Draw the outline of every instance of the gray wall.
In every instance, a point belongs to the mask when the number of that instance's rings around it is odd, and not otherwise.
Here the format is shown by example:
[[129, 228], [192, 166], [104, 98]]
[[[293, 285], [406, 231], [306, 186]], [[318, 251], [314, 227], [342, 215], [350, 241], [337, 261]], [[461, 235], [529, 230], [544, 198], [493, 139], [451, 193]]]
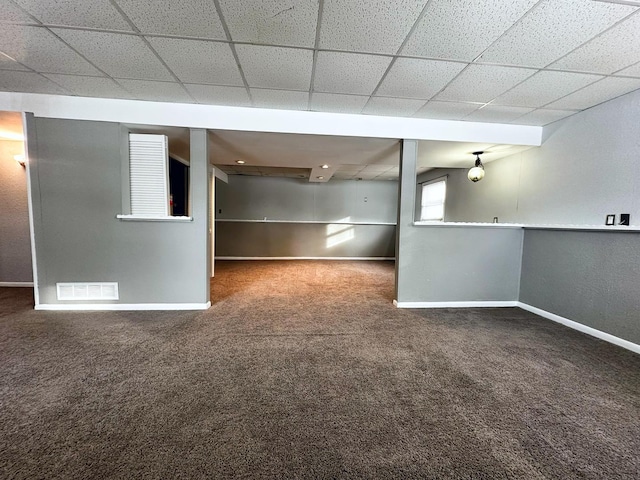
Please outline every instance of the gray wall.
[[265, 216], [269, 220], [302, 221], [337, 221], [395, 223], [397, 212], [397, 194], [398, 184], [394, 181], [362, 181], [334, 180], [324, 183], [311, 183], [307, 180], [291, 178], [229, 175], [229, 184], [217, 181], [216, 194], [216, 219], [264, 220]]
[[[216, 181], [216, 257], [395, 257], [395, 225], [380, 225], [384, 223], [395, 224], [397, 212], [397, 181], [356, 181], [334, 180], [324, 183], [312, 183], [302, 179], [230, 175], [228, 184]], [[337, 225], [330, 222], [357, 223], [353, 225]], [[338, 243], [330, 241], [337, 237], [344, 240]], [[255, 223], [266, 218], [267, 222]], [[321, 223], [303, 223], [299, 222], [325, 222]]]
[[35, 156], [30, 164], [33, 185], [32, 194], [34, 209], [40, 304], [65, 303], [56, 301], [56, 282], [119, 282], [120, 299], [117, 303], [203, 303], [208, 301], [207, 257], [207, 196], [206, 134], [200, 135], [203, 147], [194, 155], [192, 144], [191, 181], [194, 221], [185, 223], [159, 222], [128, 222], [115, 219], [123, 210], [121, 184], [121, 127], [114, 123], [35, 118], [35, 132], [28, 131], [30, 148]]
[[539, 230], [526, 230], [524, 240], [520, 301], [640, 345], [640, 257], [639, 234], [628, 233]]
[[519, 229], [470, 227], [435, 227], [413, 226], [413, 219], [415, 207], [417, 141], [404, 141], [401, 170], [400, 209], [398, 228], [398, 251], [396, 299], [401, 302], [515, 301], [518, 297], [523, 230]]
[[380, 257], [391, 258], [395, 256], [395, 226], [389, 225], [318, 224], [304, 223], [223, 222], [217, 222], [216, 256], [221, 257]]
[[[636, 91], [600, 105], [545, 127], [543, 146], [486, 164], [486, 177], [475, 185], [466, 179], [466, 169], [455, 169], [449, 174], [446, 221], [490, 221], [496, 215], [501, 221], [531, 224], [579, 224], [604, 225], [606, 214], [631, 213], [631, 225], [640, 225], [640, 176], [636, 174], [640, 149], [640, 91]], [[438, 176], [438, 172], [428, 172], [420, 177], [419, 181]]]
[[14, 155], [23, 154], [23, 142], [0, 140], [0, 203], [1, 207], [0, 212], [0, 282], [32, 282], [31, 254], [29, 224], [27, 191], [26, 170], [15, 161]]

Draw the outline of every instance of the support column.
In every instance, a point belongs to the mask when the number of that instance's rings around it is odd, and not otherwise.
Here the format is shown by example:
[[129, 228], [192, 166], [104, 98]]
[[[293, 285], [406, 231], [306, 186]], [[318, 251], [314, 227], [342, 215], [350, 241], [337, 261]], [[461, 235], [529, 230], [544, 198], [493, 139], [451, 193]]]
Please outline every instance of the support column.
[[206, 129], [190, 129], [190, 179], [191, 201], [191, 214], [198, 229], [198, 248], [202, 253], [204, 261], [198, 267], [198, 271], [194, 272], [202, 289], [199, 293], [203, 298], [202, 303], [210, 302], [210, 274], [209, 276], [211, 257], [210, 237], [209, 235], [210, 221], [209, 206], [210, 202], [209, 179], [208, 148], [208, 137]]
[[402, 140], [401, 147], [401, 152], [398, 197], [398, 219], [396, 231], [396, 264], [395, 262], [396, 273], [395, 300], [401, 301], [403, 286], [403, 270], [411, 261], [410, 256], [406, 254], [404, 247], [412, 232], [412, 225], [414, 220], [416, 185], [416, 173], [418, 146], [418, 140]]

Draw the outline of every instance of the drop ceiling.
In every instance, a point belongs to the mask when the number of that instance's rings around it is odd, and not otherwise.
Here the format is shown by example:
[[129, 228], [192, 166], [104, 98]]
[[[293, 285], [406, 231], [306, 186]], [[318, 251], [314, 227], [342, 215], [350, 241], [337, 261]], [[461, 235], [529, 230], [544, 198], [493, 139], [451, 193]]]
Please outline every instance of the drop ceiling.
[[535, 125], [544, 125], [613, 98], [640, 88], [640, 14], [637, 2], [581, 0], [387, 0], [369, 1], [307, 0], [190, 0], [155, 2], [139, 0], [1, 0], [0, 13], [0, 91], [21, 92], [316, 111]]

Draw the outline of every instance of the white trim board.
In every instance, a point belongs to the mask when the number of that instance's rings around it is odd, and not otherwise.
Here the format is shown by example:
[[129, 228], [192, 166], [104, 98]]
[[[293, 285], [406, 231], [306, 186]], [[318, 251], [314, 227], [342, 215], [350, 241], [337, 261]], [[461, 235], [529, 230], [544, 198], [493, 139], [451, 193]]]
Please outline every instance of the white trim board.
[[65, 119], [84, 120], [229, 130], [346, 136], [355, 137], [452, 141], [539, 146], [542, 141], [542, 127], [535, 126], [368, 115], [221, 106], [194, 104], [66, 96], [11, 92], [0, 92], [0, 110], [33, 112], [37, 117]]
[[35, 306], [35, 310], [58, 311], [127, 311], [162, 310], [166, 311], [181, 310], [205, 310], [211, 307], [211, 302], [205, 303], [161, 303], [139, 304], [47, 304], [40, 304]]
[[391, 260], [395, 260], [395, 257], [246, 257], [224, 256], [216, 256], [214, 260], [249, 260], [253, 261], [258, 260], [306, 260], [343, 260], [347, 261], [358, 260], [369, 261], [384, 260], [388, 261]]
[[517, 306], [522, 309], [530, 312], [547, 319], [566, 326], [570, 328], [592, 336], [634, 352], [640, 355], [640, 345], [634, 343], [607, 333], [593, 328], [566, 318], [521, 302], [517, 302]]
[[33, 288], [34, 284], [33, 282], [0, 282], [0, 287], [29, 287]]
[[469, 301], [435, 302], [398, 302], [397, 300], [393, 300], [393, 304], [398, 308], [479, 308], [487, 308], [510, 307], [514, 307], [518, 306], [518, 301]]
[[538, 308], [519, 301], [473, 301], [451, 302], [399, 302], [393, 299], [393, 304], [398, 308], [471, 308], [494, 307], [517, 307], [544, 318], [605, 341], [629, 350], [640, 355], [640, 345], [593, 328], [580, 323]]

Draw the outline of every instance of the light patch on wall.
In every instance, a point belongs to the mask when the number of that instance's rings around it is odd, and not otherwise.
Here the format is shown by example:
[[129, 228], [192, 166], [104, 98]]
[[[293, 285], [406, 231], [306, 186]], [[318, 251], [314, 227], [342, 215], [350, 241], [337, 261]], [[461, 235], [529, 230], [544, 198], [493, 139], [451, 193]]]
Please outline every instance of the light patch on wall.
[[327, 225], [327, 235], [326, 248], [331, 248], [335, 246], [354, 239], [355, 237], [355, 232], [354, 225], [350, 224], [351, 217], [346, 217], [334, 223]]
[[20, 141], [24, 141], [24, 136], [21, 134], [13, 132], [6, 130], [0, 130], [0, 140]]

